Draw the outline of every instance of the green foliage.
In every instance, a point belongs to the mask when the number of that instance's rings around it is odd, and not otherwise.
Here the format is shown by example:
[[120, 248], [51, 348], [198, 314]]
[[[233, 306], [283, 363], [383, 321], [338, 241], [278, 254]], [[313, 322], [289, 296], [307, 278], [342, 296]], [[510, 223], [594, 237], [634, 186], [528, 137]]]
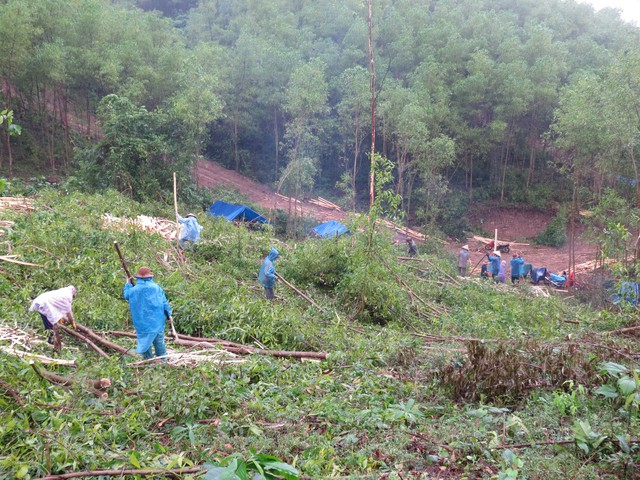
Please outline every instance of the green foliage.
[[565, 243], [567, 239], [567, 223], [568, 213], [566, 207], [562, 207], [558, 211], [555, 216], [547, 226], [544, 231], [537, 235], [534, 240], [537, 244], [555, 247], [562, 247]]
[[631, 370], [624, 366], [613, 362], [606, 362], [600, 365], [602, 372], [615, 382], [604, 385], [595, 390], [595, 393], [603, 396], [608, 399], [617, 400], [631, 413], [637, 414], [640, 404], [640, 371], [636, 369]]
[[110, 95], [101, 100], [98, 113], [101, 119], [104, 137], [93, 147], [78, 150], [76, 157], [79, 168], [77, 174], [80, 184], [92, 190], [114, 188], [122, 192], [126, 192], [134, 199], [157, 199], [160, 194], [168, 197], [172, 189], [172, 172], [177, 171], [185, 184], [192, 182], [188, 173], [188, 162], [180, 153], [175, 142], [176, 133], [170, 117], [160, 111], [150, 112], [145, 108], [136, 106], [126, 98]]
[[207, 480], [276, 480], [282, 478], [286, 480], [296, 480], [300, 478], [299, 473], [294, 467], [282, 461], [274, 456], [262, 454], [257, 454], [252, 450], [252, 455], [246, 459], [240, 454], [234, 454], [224, 458], [216, 464], [204, 464], [207, 471], [203, 478]]
[[[412, 474], [428, 468], [445, 468], [460, 474], [482, 476], [488, 467], [506, 477], [555, 478], [561, 473], [589, 479], [605, 467], [621, 473], [633, 471], [637, 449], [631, 441], [637, 422], [632, 409], [608, 408], [592, 388], [602, 378], [592, 368], [608, 350], [589, 348], [590, 342], [564, 342], [564, 337], [623, 326], [629, 317], [615, 312], [595, 313], [564, 297], [535, 298], [524, 289], [502, 289], [476, 282], [451, 283], [447, 276], [455, 272], [453, 259], [433, 245], [408, 267], [399, 258], [388, 231], [372, 228], [365, 217], [349, 220], [352, 236], [287, 244], [272, 236], [272, 230], [256, 231], [205, 215], [198, 218], [204, 229], [196, 252], [178, 253], [175, 244], [156, 234], [131, 229], [125, 232], [103, 226], [102, 214], [131, 218], [142, 214], [172, 218], [172, 207], [161, 202], [141, 203], [110, 189], [99, 194], [79, 193], [66, 186], [41, 189], [30, 214], [5, 212], [15, 224], [4, 237], [20, 260], [46, 265], [42, 268], [3, 262], [0, 267], [0, 347], [14, 346], [18, 329], [27, 332], [29, 353], [50, 356], [39, 317], [28, 309], [31, 299], [43, 291], [72, 284], [79, 288], [73, 310], [78, 321], [127, 348], [133, 348], [136, 340], [107, 334], [110, 330], [132, 330], [127, 305], [122, 298], [124, 275], [112, 245], [117, 239], [131, 269], [148, 264], [167, 293], [179, 333], [210, 337], [276, 350], [325, 351], [329, 357], [320, 363], [258, 355], [229, 357], [197, 347], [198, 355], [212, 354], [213, 360], [180, 364], [134, 365], [129, 357], [100, 358], [84, 343], [66, 335], [60, 358], [77, 362], [75, 369], [61, 365], [40, 367], [78, 381], [70, 388], [52, 384], [37, 376], [25, 359], [7, 353], [0, 356], [0, 478], [35, 478], [96, 468], [175, 468], [206, 464], [208, 478], [326, 478], [349, 475], [361, 478]], [[501, 457], [491, 449], [506, 443], [571, 437], [564, 411], [570, 414], [576, 408], [593, 430], [617, 440], [599, 445], [595, 456], [577, 457], [569, 450], [528, 449], [518, 459]], [[262, 259], [273, 244], [283, 253], [276, 270], [323, 308], [322, 312], [279, 283], [276, 301], [266, 302], [256, 276]], [[624, 405], [632, 370], [608, 366], [617, 376], [606, 383], [616, 387], [616, 404]], [[510, 340], [526, 338], [530, 341], [499, 346], [489, 341], [462, 353], [457, 339], [470, 336]], [[103, 377], [113, 381], [107, 398], [97, 398], [87, 389], [87, 380]], [[194, 352], [167, 340], [169, 351], [182, 360]], [[452, 400], [453, 388], [465, 387], [467, 407]], [[632, 348], [632, 339], [618, 338], [614, 349]], [[457, 373], [445, 381], [434, 374], [451, 368]], [[450, 339], [425, 346], [431, 336]], [[560, 321], [579, 316], [579, 326]], [[596, 439], [582, 432], [590, 449]]]
[[437, 224], [447, 236], [459, 239], [465, 238], [467, 233], [470, 229], [467, 219], [467, 215], [469, 207], [469, 196], [465, 192], [455, 191], [449, 191], [442, 203], [442, 207], [439, 213]]
[[579, 421], [577, 420], [573, 427], [573, 435], [577, 445], [584, 453], [586, 455], [593, 455], [596, 451], [600, 449], [603, 442], [607, 440], [606, 436], [594, 431], [588, 421]]

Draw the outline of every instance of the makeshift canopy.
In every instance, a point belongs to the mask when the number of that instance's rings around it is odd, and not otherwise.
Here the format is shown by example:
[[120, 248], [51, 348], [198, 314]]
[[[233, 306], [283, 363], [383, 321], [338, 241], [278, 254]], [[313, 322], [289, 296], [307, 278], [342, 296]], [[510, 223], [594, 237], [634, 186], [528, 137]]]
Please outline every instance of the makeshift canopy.
[[335, 236], [339, 236], [349, 232], [348, 228], [339, 222], [334, 220], [331, 220], [316, 226], [313, 228], [314, 232], [323, 238], [331, 238]]
[[232, 204], [218, 200], [209, 207], [208, 214], [215, 216], [221, 216], [230, 221], [240, 220], [246, 222], [269, 223], [267, 219], [247, 206]]
[[638, 283], [630, 281], [623, 281], [620, 286], [618, 293], [614, 297], [612, 302], [616, 304], [625, 303], [629, 305], [637, 306], [639, 301], [638, 298], [640, 293], [640, 289]]

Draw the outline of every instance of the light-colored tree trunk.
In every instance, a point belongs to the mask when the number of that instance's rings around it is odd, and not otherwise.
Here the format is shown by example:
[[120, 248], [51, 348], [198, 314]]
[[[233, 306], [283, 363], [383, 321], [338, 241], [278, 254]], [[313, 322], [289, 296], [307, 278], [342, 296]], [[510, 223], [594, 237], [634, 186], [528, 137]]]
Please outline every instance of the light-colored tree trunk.
[[370, 175], [370, 208], [372, 208], [374, 203], [375, 197], [375, 151], [376, 129], [375, 117], [376, 105], [375, 78], [375, 63], [373, 47], [372, 28], [372, 8], [373, 0], [368, 0], [368, 45], [369, 55], [370, 77], [371, 105], [371, 141], [370, 158], [371, 162]]

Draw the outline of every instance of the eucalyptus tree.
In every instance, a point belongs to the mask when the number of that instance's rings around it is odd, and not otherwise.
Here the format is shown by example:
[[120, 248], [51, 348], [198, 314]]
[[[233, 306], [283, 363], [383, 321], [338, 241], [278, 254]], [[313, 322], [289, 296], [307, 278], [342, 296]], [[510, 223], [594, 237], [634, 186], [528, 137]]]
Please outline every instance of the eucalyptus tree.
[[180, 74], [180, 87], [171, 99], [171, 105], [170, 112], [181, 121], [187, 141], [185, 143], [192, 146], [192, 152], [198, 157], [201, 152], [201, 147], [210, 124], [223, 115], [223, 104], [219, 94], [224, 85], [220, 69], [221, 59], [227, 54], [220, 45], [203, 43], [196, 47], [184, 61]]
[[[326, 66], [319, 60], [315, 59], [300, 66], [293, 73], [287, 89], [287, 101], [285, 108], [288, 118], [285, 130], [285, 145], [288, 164], [282, 173], [278, 183], [278, 191], [285, 187], [289, 194], [299, 198], [302, 191], [309, 191], [313, 186], [317, 158], [319, 137], [322, 117], [328, 113], [327, 101], [328, 93], [328, 85], [325, 79], [324, 73]], [[294, 215], [294, 232], [295, 222], [296, 215]]]
[[[335, 86], [339, 96], [340, 100], [336, 107], [343, 141], [345, 170], [343, 174], [343, 179], [349, 186], [349, 193], [351, 208], [355, 210], [356, 193], [356, 182], [360, 165], [361, 147], [370, 128], [370, 118], [368, 114], [369, 98], [369, 75], [366, 69], [360, 66], [355, 66], [343, 71], [335, 82]], [[349, 152], [353, 160], [348, 160]]]

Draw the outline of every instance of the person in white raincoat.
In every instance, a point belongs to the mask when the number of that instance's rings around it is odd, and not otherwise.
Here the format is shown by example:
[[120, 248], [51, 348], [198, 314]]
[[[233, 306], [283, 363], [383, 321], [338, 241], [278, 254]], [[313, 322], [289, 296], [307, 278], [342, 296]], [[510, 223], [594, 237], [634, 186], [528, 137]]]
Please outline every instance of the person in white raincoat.
[[52, 330], [53, 334], [49, 337], [48, 342], [53, 343], [55, 350], [60, 350], [61, 344], [60, 338], [58, 330], [58, 325], [67, 322], [75, 329], [77, 329], [72, 311], [72, 302], [77, 292], [75, 286], [69, 285], [69, 286], [59, 289], [42, 293], [34, 299], [28, 311], [35, 311], [39, 313], [43, 322], [45, 330]]

